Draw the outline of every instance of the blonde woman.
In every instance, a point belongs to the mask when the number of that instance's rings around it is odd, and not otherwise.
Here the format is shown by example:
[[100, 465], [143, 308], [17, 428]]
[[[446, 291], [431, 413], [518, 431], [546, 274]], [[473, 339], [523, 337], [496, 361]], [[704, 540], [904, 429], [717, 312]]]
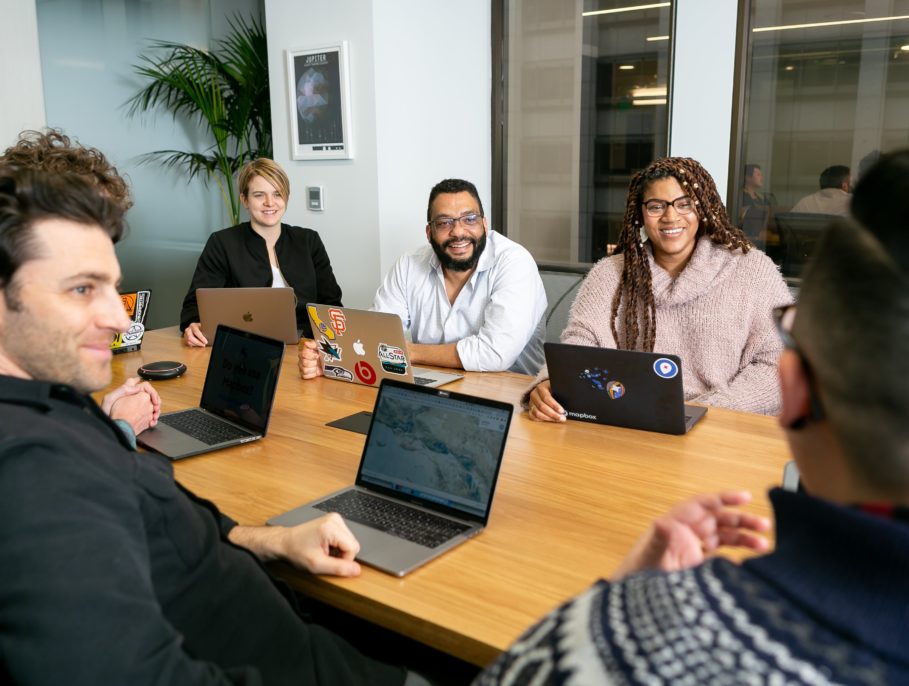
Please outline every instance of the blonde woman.
[[200, 257], [188, 292], [183, 303], [180, 325], [184, 340], [188, 346], [206, 346], [209, 342], [201, 333], [196, 295], [197, 288], [244, 287], [293, 287], [297, 298], [297, 325], [305, 337], [312, 337], [311, 329], [305, 307], [307, 301], [340, 306], [342, 293], [333, 273], [329, 258], [318, 233], [312, 230], [282, 223], [290, 193], [288, 176], [278, 164], [268, 158], [259, 158], [248, 163], [240, 172], [238, 180], [241, 201], [249, 213], [250, 221], [217, 232], [211, 235]]

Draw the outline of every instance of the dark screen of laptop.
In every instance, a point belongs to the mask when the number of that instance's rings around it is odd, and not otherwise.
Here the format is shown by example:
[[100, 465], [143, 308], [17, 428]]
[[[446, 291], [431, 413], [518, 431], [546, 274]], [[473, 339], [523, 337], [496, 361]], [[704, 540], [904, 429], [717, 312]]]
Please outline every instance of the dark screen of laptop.
[[508, 426], [508, 412], [501, 409], [395, 387], [383, 387], [376, 405], [359, 477], [361, 481], [452, 508], [475, 516], [486, 517], [489, 507]]
[[225, 331], [223, 327], [218, 330], [211, 352], [211, 358], [204, 386], [201, 402], [202, 407], [253, 429], [262, 430], [266, 427], [274, 394], [274, 389], [283, 354], [283, 345], [235, 332]]

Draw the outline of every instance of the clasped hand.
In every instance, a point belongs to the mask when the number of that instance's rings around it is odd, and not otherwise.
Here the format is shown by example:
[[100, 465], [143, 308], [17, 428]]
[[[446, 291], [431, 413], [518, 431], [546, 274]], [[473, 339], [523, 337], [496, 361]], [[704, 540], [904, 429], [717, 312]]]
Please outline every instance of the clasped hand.
[[156, 425], [160, 414], [161, 401], [158, 393], [148, 381], [141, 381], [137, 376], [129, 379], [122, 385], [104, 396], [101, 405], [102, 410], [113, 419], [122, 419], [130, 425], [136, 435], [147, 429]]

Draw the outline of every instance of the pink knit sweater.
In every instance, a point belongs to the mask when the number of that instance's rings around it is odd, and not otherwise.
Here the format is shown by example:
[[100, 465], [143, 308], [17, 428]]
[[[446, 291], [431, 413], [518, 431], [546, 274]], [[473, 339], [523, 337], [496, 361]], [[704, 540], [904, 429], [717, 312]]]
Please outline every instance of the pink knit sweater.
[[[777, 414], [780, 404], [777, 365], [783, 347], [772, 319], [772, 308], [790, 303], [792, 299], [776, 265], [761, 251], [754, 249], [744, 254], [739, 250], [731, 251], [702, 237], [696, 246], [689, 262], [675, 280], [650, 257], [656, 312], [655, 352], [675, 354], [681, 358], [686, 400], [738, 410], [767, 414]], [[570, 311], [568, 324], [561, 336], [561, 342], [602, 347], [617, 347], [611, 332], [611, 303], [621, 277], [624, 256], [620, 254], [600, 261], [593, 267], [582, 284]], [[545, 366], [538, 375], [535, 384], [549, 377]], [[621, 319], [617, 324], [621, 333]]]

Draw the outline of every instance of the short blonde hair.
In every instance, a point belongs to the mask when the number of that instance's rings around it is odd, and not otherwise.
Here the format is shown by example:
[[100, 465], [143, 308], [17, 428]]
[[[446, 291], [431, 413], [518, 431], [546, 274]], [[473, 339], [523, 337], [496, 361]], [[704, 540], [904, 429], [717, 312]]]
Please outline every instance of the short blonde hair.
[[261, 176], [269, 182], [278, 190], [285, 202], [289, 200], [290, 189], [289, 180], [283, 169], [273, 160], [266, 158], [258, 158], [247, 163], [240, 171], [238, 177], [238, 189], [242, 197], [247, 197], [250, 184], [254, 176]]

